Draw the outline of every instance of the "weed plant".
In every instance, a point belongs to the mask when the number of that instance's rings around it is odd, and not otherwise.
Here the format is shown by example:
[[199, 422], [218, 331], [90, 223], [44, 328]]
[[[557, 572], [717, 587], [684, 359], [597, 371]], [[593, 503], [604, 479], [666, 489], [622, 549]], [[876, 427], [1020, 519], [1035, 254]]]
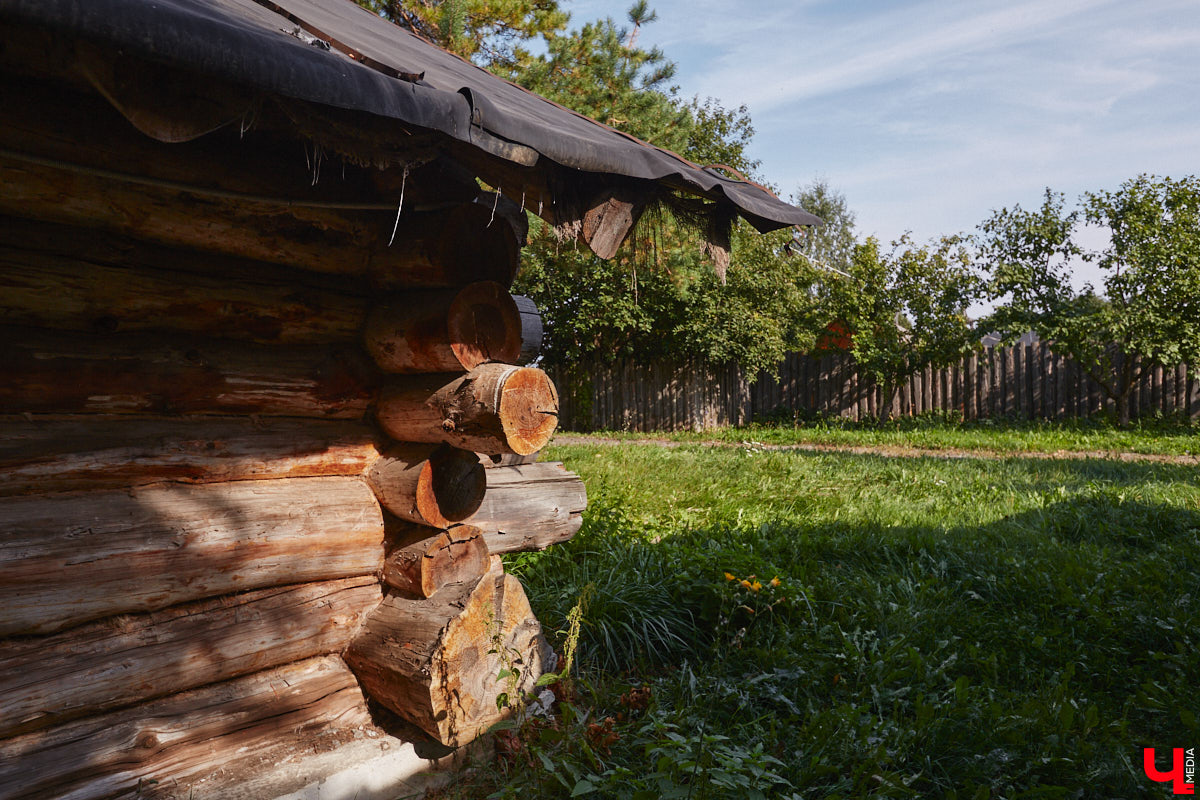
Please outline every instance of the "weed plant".
[[586, 478], [591, 500], [582, 532], [570, 543], [509, 559], [553, 642], [582, 593], [591, 592], [580, 629], [575, 674], [560, 686], [557, 721], [532, 721], [506, 733], [497, 761], [458, 784], [452, 796], [514, 798], [1111, 798], [1160, 796], [1164, 790], [1141, 773], [1141, 749], [1200, 745], [1194, 705], [1200, 680], [1200, 481], [1195, 467], [1092, 460], [943, 460], [745, 449], [570, 446], [549, 453]]

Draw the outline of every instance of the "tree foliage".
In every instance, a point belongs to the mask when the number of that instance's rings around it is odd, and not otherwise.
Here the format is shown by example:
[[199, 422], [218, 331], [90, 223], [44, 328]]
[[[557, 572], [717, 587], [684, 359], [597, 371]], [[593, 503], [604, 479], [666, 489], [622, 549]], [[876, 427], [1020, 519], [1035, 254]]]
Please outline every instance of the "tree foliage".
[[[1169, 365], [1200, 357], [1200, 182], [1193, 177], [1177, 180], [1144, 175], [1124, 183], [1117, 191], [1084, 194], [1082, 209], [1066, 210], [1064, 197], [1047, 189], [1040, 209], [1028, 212], [1019, 206], [995, 212], [979, 226], [978, 246], [980, 259], [989, 281], [988, 298], [1002, 303], [986, 323], [1011, 339], [1031, 329], [1050, 342], [1052, 347], [1077, 363], [1116, 405], [1121, 423], [1130, 421], [1129, 394], [1146, 369], [1156, 364]], [[1070, 283], [1071, 259], [1093, 259], [1104, 273], [1102, 293], [1088, 285], [1077, 291]], [[1081, 217], [1111, 231], [1111, 244], [1097, 252], [1087, 252], [1074, 241]]]
[[511, 65], [528, 57], [527, 45], [540, 37], [553, 36], [565, 30], [569, 15], [561, 9], [556, 0], [359, 0], [359, 4], [446, 49], [483, 66], [500, 67]]
[[966, 316], [966, 309], [979, 295], [980, 283], [970, 267], [970, 255], [961, 237], [945, 237], [920, 247], [905, 234], [887, 254], [882, 252], [876, 239], [872, 237], [854, 247], [845, 279], [829, 282], [832, 303], [851, 330], [853, 356], [863, 371], [872, 375], [881, 388], [884, 401], [879, 420], [886, 421], [892, 401], [905, 380], [927, 367], [939, 368], [948, 365], [977, 346], [974, 328]]

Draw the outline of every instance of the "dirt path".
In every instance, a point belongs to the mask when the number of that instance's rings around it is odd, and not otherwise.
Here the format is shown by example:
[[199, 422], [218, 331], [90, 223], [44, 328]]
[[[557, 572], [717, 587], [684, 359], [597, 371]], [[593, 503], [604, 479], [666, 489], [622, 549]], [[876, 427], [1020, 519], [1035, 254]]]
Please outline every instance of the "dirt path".
[[1070, 459], [1074, 460], [1101, 459], [1135, 463], [1158, 463], [1200, 466], [1200, 457], [1189, 455], [1144, 454], [1119, 451], [1098, 451], [1004, 452], [985, 449], [944, 448], [940, 449], [893, 445], [862, 446], [807, 443], [783, 445], [748, 442], [739, 443], [711, 440], [681, 442], [655, 438], [627, 439], [561, 433], [553, 438], [552, 443], [566, 445], [603, 445], [607, 446], [628, 444], [667, 447], [696, 446], [730, 449], [747, 449], [767, 451], [794, 451], [840, 453], [905, 458], [976, 459], [998, 460], [1017, 458], [1053, 460]]

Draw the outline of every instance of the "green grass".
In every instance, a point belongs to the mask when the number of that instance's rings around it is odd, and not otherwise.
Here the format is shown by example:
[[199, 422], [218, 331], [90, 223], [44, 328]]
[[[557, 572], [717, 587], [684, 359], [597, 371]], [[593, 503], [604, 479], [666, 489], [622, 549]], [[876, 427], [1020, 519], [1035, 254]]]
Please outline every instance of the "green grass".
[[1003, 454], [1071, 452], [1095, 453], [1125, 452], [1172, 456], [1200, 456], [1200, 426], [1165, 420], [1146, 420], [1123, 429], [1099, 421], [1077, 420], [1062, 422], [1033, 421], [1029, 422], [995, 421], [957, 422], [953, 420], [922, 418], [896, 420], [883, 426], [831, 419], [795, 424], [758, 424], [700, 432], [653, 433], [597, 432], [597, 436], [633, 439], [654, 438], [682, 442], [718, 441], [735, 442], [753, 441], [776, 445], [806, 444], [851, 447], [909, 447], [934, 450], [981, 450]]
[[[502, 758], [459, 786], [460, 796], [640, 798], [853, 797], [1042, 798], [1167, 796], [1140, 771], [1141, 748], [1200, 746], [1195, 699], [1200, 682], [1200, 474], [1191, 466], [1090, 460], [890, 458], [868, 455], [690, 447], [555, 446], [547, 455], [583, 475], [591, 498], [583, 531], [570, 543], [510, 558], [552, 640], [560, 646], [567, 612], [587, 593], [575, 694], [553, 726], [529, 722], [506, 740]], [[751, 575], [763, 586], [754, 592], [740, 582]], [[645, 686], [642, 702], [632, 702], [629, 690]]]

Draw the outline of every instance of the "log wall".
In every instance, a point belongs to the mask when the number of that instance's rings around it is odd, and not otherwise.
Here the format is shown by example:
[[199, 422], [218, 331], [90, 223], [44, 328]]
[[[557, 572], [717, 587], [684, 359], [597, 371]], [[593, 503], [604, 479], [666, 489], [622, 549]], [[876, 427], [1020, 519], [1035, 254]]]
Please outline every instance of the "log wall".
[[[167, 146], [134, 133], [111, 107], [81, 88], [0, 77], [23, 101], [0, 133], [0, 533], [0, 797], [270, 797], [285, 784], [281, 775], [247, 793], [245, 776], [269, 774], [283, 762], [305, 765], [314, 783], [340, 766], [316, 754], [389, 732], [462, 746], [496, 720], [498, 656], [486, 652], [494, 634], [525, 660], [524, 680], [534, 681], [548, 652], [519, 585], [489, 552], [489, 530], [454, 524], [479, 512], [490, 484], [483, 463], [542, 448], [557, 423], [557, 392], [542, 371], [512, 366], [535, 359], [541, 335], [535, 308], [508, 295], [519, 253], [517, 230], [492, 224], [490, 208], [469, 201], [477, 186], [430, 182], [353, 166], [324, 183], [281, 153], [279, 129]], [[583, 502], [580, 486], [563, 521], [521, 543], [532, 548], [568, 536]], [[431, 679], [422, 702], [396, 703], [394, 689], [407, 679], [411, 697], [422, 682], [405, 653], [420, 653]], [[494, 520], [520, 517], [521, 498], [511, 491], [488, 504]], [[423, 207], [391, 211], [395, 188], [405, 182]], [[371, 713], [362, 685], [379, 700], [416, 728]], [[459, 698], [450, 712], [437, 704], [448, 690]]]

